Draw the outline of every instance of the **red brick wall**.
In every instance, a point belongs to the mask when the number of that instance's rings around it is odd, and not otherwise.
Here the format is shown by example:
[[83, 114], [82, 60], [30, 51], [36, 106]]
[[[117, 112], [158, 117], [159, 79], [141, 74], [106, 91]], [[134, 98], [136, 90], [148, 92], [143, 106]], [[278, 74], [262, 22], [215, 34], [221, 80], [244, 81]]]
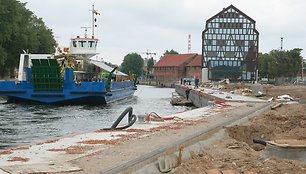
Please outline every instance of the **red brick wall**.
[[177, 67], [157, 67], [159, 68], [154, 68], [154, 78], [159, 81], [173, 81], [173, 82], [177, 81], [177, 76], [178, 72], [177, 71]]
[[202, 79], [202, 68], [200, 67], [192, 67], [188, 66], [187, 68], [186, 66], [186, 77], [190, 78], [191, 76], [192, 78], [197, 77], [198, 79]]

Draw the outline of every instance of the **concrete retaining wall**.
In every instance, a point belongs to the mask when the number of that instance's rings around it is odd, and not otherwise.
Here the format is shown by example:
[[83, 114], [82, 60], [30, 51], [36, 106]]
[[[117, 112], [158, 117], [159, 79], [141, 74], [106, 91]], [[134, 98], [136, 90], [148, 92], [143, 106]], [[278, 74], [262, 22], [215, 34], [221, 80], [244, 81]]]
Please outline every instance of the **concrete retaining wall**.
[[[189, 94], [189, 98], [188, 100], [192, 101], [195, 106], [198, 107], [202, 107], [210, 105], [213, 101], [217, 101], [224, 102], [224, 100], [207, 94], [199, 92], [200, 91], [195, 90], [191, 90]], [[186, 98], [186, 95], [185, 91], [189, 88], [191, 88], [191, 86], [186, 86], [176, 85], [175, 88], [176, 92], [181, 96], [182, 96]]]
[[[222, 119], [215, 119], [202, 129], [198, 131], [194, 132], [193, 136], [184, 137], [171, 144], [167, 144], [163, 147], [150, 152], [128, 162], [107, 171], [101, 171], [101, 173], [106, 174], [126, 174], [130, 173], [137, 174], [152, 174], [161, 173], [161, 168], [164, 171], [169, 171], [179, 165], [177, 158], [186, 161], [190, 159], [192, 154], [199, 154], [203, 152], [213, 146], [214, 141], [221, 140], [224, 136], [224, 132], [223, 127], [231, 125], [242, 124], [249, 121], [252, 118], [259, 115], [264, 113], [270, 110], [271, 103], [254, 104], [257, 105], [252, 107], [241, 109], [238, 113], [234, 111], [227, 113], [228, 117], [221, 116]], [[179, 153], [181, 152], [181, 158]]]
[[154, 80], [139, 80], [138, 83], [140, 85], [145, 85], [154, 86], [161, 87], [174, 88], [174, 82], [161, 82]]

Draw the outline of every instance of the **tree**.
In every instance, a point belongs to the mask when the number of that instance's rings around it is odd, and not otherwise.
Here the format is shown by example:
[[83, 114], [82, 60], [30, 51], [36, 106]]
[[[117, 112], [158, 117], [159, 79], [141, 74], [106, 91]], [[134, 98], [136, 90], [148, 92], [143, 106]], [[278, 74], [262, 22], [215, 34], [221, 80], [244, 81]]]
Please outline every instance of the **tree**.
[[301, 55], [301, 51], [304, 50], [299, 48], [295, 48], [292, 50], [288, 51], [288, 52], [290, 59], [289, 58], [290, 62], [289, 61], [290, 65], [291, 75], [292, 77], [297, 76], [298, 73], [301, 72], [301, 69], [303, 57]]
[[275, 73], [272, 73], [272, 71], [273, 71], [271, 66], [269, 65], [272, 65], [272, 60], [271, 56], [267, 53], [261, 54], [263, 53], [259, 53], [258, 58], [258, 66], [259, 76], [262, 78], [273, 78], [275, 77], [271, 75]]
[[149, 74], [152, 70], [154, 65], [154, 59], [152, 58], [150, 58], [147, 63], [147, 68], [148, 76]]
[[281, 77], [296, 77], [299, 72], [300, 72], [302, 59], [301, 54], [302, 49], [296, 48], [295, 49], [286, 51], [280, 50], [273, 50], [268, 53], [263, 54], [261, 53], [259, 54], [258, 63], [258, 68], [260, 77], [266, 77], [270, 78]]
[[8, 75], [13, 74], [13, 70], [18, 67], [19, 55], [24, 50], [28, 50], [29, 53], [54, 53], [57, 44], [53, 36], [52, 30], [47, 28], [41, 18], [37, 18], [32, 12], [25, 8], [26, 3], [21, 3], [16, 0], [1, 0], [0, 3], [0, 68], [0, 77]]
[[139, 54], [135, 53], [130, 53], [125, 56], [123, 61], [121, 65], [121, 71], [127, 74], [131, 73], [136, 75], [136, 77], [140, 77], [142, 75], [143, 71], [144, 61]]
[[164, 56], [168, 54], [180, 54], [178, 52], [173, 50], [172, 48], [170, 51], [166, 50], [166, 52], [162, 55]]

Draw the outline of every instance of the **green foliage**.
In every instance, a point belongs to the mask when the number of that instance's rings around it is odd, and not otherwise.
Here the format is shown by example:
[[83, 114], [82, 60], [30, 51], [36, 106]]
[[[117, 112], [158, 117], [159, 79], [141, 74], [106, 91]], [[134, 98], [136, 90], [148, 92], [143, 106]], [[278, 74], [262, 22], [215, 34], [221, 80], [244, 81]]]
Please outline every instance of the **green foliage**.
[[124, 57], [123, 63], [121, 65], [121, 71], [127, 74], [131, 73], [136, 75], [136, 77], [139, 77], [143, 72], [144, 61], [139, 54], [135, 53], [130, 53]]
[[273, 50], [268, 53], [262, 54], [260, 52], [258, 59], [258, 68], [260, 77], [266, 77], [270, 78], [281, 77], [296, 77], [299, 72], [300, 72], [301, 68], [302, 59], [301, 54], [302, 49], [296, 48], [295, 49], [286, 51], [280, 50]]
[[30, 53], [54, 53], [55, 51], [56, 42], [53, 36], [52, 30], [48, 29], [45, 25], [41, 18], [37, 18], [32, 12], [25, 8], [25, 4], [20, 2], [16, 0], [1, 0], [0, 3], [0, 76], [4, 76], [8, 75], [13, 74], [13, 70], [18, 67], [19, 57], [23, 50], [26, 50]]
[[147, 71], [149, 72], [153, 69], [154, 63], [154, 59], [152, 58], [150, 58], [147, 63]]
[[178, 52], [173, 50], [172, 48], [170, 51], [166, 50], [166, 52], [162, 55], [164, 56], [168, 54], [180, 54]]

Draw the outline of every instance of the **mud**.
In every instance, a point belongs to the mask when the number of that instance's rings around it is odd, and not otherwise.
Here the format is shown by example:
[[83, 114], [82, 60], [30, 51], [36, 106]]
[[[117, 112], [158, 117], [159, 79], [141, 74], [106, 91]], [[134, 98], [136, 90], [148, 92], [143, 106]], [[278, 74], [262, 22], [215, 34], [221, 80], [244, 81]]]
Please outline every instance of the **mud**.
[[[293, 174], [306, 174], [306, 165], [304, 162], [296, 160], [291, 160], [275, 157], [263, 158], [265, 151], [265, 146], [253, 143], [253, 138], [268, 140], [272, 141], [274, 140], [278, 141], [282, 139], [287, 139], [302, 140], [298, 142], [306, 142], [306, 111], [305, 113], [306, 105], [304, 104], [297, 104], [287, 105], [285, 104], [280, 107], [265, 114], [255, 118], [245, 125], [238, 125], [225, 128], [228, 136], [223, 140], [214, 144], [214, 146], [208, 149], [202, 154], [193, 155], [192, 160], [183, 162], [173, 173], [180, 174], [187, 174], [204, 173], [210, 169], [227, 170], [234, 170], [241, 173], [248, 171], [254, 172], [260, 174], [278, 174], [282, 173]], [[306, 100], [306, 87], [272, 87], [268, 86], [268, 91], [267, 95], [274, 97], [280, 95], [287, 94], [299, 100]]]

